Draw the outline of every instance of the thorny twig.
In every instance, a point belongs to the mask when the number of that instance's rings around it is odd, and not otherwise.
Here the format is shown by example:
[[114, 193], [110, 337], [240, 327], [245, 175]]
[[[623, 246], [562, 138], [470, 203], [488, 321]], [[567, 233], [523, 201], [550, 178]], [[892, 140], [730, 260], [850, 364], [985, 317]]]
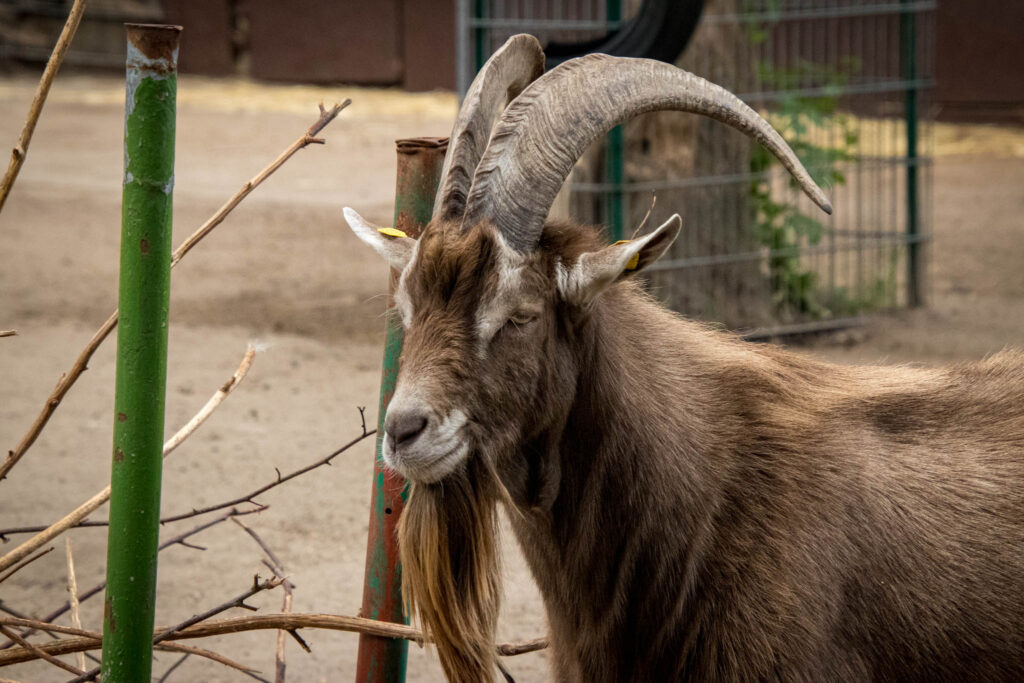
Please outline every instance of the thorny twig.
[[0, 209], [1, 211], [25, 160], [30, 142], [43, 107], [53, 81], [62, 63], [78, 27], [85, 9], [86, 0], [75, 0], [68, 17], [42, 75], [16, 146], [12, 149], [12, 153], [8, 168], [0, 183]]
[[55, 549], [52, 546], [51, 547], [32, 556], [15, 566], [5, 574], [0, 577], [0, 583], [5, 581], [21, 569], [44, 556]]
[[[279, 559], [273, 551], [259, 535], [255, 530], [237, 519], [230, 520], [244, 530], [260, 547], [270, 560], [269, 567], [276, 576], [283, 577], [285, 576], [284, 568]], [[287, 580], [285, 584], [291, 584]]]
[[[297, 630], [291, 630], [278, 630], [275, 659], [275, 683], [285, 683], [286, 665], [285, 656], [286, 636], [291, 635], [307, 653], [312, 652], [305, 640], [298, 634]], [[256, 531], [236, 518], [231, 520], [246, 532], [260, 547], [269, 559], [262, 561], [275, 575], [285, 577], [284, 567], [274, 552]], [[291, 613], [294, 586], [289, 579], [285, 579], [283, 584], [284, 596], [282, 606], [282, 613]]]
[[[56, 522], [44, 528], [32, 528], [37, 534], [0, 558], [0, 571], [71, 528], [79, 525], [86, 517], [110, 499], [111, 486], [107, 485], [104, 489], [98, 492], [71, 512]], [[254, 361], [256, 350], [249, 345], [240, 364], [232, 376], [221, 386], [198, 412], [163, 445], [163, 458], [167, 457], [183, 442], [196, 431], [246, 376]], [[0, 531], [0, 539], [4, 538], [6, 531]]]
[[[230, 212], [257, 187], [297, 152], [310, 144], [323, 144], [324, 140], [314, 137], [352, 102], [347, 98], [343, 103], [335, 105], [328, 110], [319, 104], [320, 115], [316, 122], [277, 158], [250, 180], [209, 219], [173, 252], [171, 264], [172, 268], [201, 240], [223, 221]], [[69, 371], [61, 377], [37, 418], [17, 446], [9, 452], [7, 458], [0, 466], [0, 482], [4, 479], [35, 441], [71, 387], [86, 369], [91, 357], [117, 324], [119, 312], [115, 310], [97, 331], [82, 350]]]
[[247, 591], [217, 606], [183, 621], [177, 625], [166, 629], [154, 636], [154, 644], [170, 638], [175, 634], [231, 608], [240, 608], [254, 611], [258, 609], [247, 604], [245, 600], [261, 592], [275, 588], [283, 583], [284, 579], [278, 576], [274, 576], [262, 582], [257, 574], [253, 579], [253, 584]]
[[301, 475], [325, 465], [330, 465], [332, 460], [366, 438], [375, 434], [376, 430], [367, 431], [364, 422], [362, 434], [353, 439], [323, 458], [283, 476], [277, 470], [277, 476], [275, 480], [258, 488], [250, 493], [230, 501], [193, 510], [188, 513], [183, 513], [161, 519], [161, 524], [177, 521], [247, 502], [254, 505], [261, 506], [255, 501], [256, 497], [275, 487]]
[[[162, 542], [158, 547], [158, 552], [174, 545], [180, 545], [191, 548], [199, 547], [188, 543], [185, 540], [198, 533], [223, 522], [230, 518], [247, 515], [259, 512], [267, 508], [263, 507], [257, 509], [241, 511], [234, 509], [217, 517]], [[39, 623], [48, 624], [66, 613], [70, 608], [70, 601], [66, 601], [62, 606], [41, 619]], [[104, 590], [107, 582], [103, 581], [89, 589], [78, 594], [78, 602], [83, 602]], [[0, 651], [13, 646], [13, 642], [9, 641], [0, 646]], [[32, 634], [33, 629], [21, 634], [26, 637]], [[5, 606], [4, 610], [13, 614], [12, 610]]]

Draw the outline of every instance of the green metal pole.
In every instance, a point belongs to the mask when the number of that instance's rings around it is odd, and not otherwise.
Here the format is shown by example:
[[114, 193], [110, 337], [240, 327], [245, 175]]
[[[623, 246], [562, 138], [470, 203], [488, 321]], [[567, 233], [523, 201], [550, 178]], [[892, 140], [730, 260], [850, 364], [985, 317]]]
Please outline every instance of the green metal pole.
[[[625, 139], [624, 126], [619, 125], [613, 128], [606, 137], [606, 181], [611, 187], [606, 195], [606, 212], [611, 241], [623, 240], [625, 232], [625, 213], [624, 197], [622, 186], [624, 179], [624, 157]], [[617, 22], [622, 19], [621, 0], [606, 0], [606, 21], [611, 22]]]
[[905, 93], [906, 153], [906, 202], [907, 264], [907, 287], [908, 307], [920, 306], [923, 302], [923, 293], [921, 289], [921, 260], [920, 223], [918, 181], [919, 174], [917, 89], [914, 83], [916, 79], [916, 19], [910, 0], [901, 0], [902, 10], [900, 16], [903, 80], [909, 84]]
[[[407, 623], [401, 592], [401, 574], [396, 533], [398, 521], [407, 496], [406, 482], [395, 472], [384, 467], [381, 451], [386, 411], [395, 389], [402, 346], [402, 328], [395, 316], [388, 316], [381, 385], [374, 469], [361, 616], [398, 623]], [[411, 237], [418, 237], [432, 216], [434, 200], [447, 147], [447, 138], [417, 138], [397, 141], [398, 160], [395, 211], [395, 226]], [[356, 678], [357, 683], [402, 683], [405, 679], [408, 649], [408, 641], [360, 634]], [[390, 288], [392, 295], [399, 275], [392, 270]]]
[[[477, 73], [485, 64], [490, 55], [488, 47], [489, 37], [487, 28], [482, 27], [477, 27], [474, 31], [474, 69], [473, 74]], [[484, 0], [475, 0], [474, 5], [474, 18], [479, 19], [486, 19], [488, 12], [488, 3]], [[466, 85], [471, 82], [472, 78], [470, 78]]]
[[171, 244], [171, 226], [178, 44], [181, 27], [127, 24], [127, 38], [125, 143], [114, 437], [112, 465], [102, 663], [103, 680], [113, 682], [150, 681], [154, 622], [165, 396]]

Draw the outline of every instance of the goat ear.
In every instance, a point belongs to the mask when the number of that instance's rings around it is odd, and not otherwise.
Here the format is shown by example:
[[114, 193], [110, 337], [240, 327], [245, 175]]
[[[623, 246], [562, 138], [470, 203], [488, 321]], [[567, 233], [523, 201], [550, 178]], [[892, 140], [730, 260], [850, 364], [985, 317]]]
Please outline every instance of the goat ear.
[[411, 259], [416, 240], [407, 236], [396, 228], [379, 227], [367, 221], [351, 208], [345, 207], [343, 211], [346, 220], [356, 236], [372, 247], [389, 262], [392, 267], [400, 271], [404, 270]]
[[563, 269], [558, 279], [559, 289], [564, 300], [579, 305], [589, 304], [602, 292], [614, 283], [637, 274], [660, 257], [678, 236], [682, 225], [679, 215], [675, 214], [653, 232], [635, 240], [621, 241], [597, 251], [582, 254], [572, 268]]

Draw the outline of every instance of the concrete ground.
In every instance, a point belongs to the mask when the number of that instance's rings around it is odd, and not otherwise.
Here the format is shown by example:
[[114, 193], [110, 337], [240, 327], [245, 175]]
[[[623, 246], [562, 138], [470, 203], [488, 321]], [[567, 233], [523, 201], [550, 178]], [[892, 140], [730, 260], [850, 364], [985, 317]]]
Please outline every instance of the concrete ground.
[[[165, 465], [163, 510], [170, 514], [229, 499], [327, 453], [359, 433], [359, 405], [375, 423], [383, 333], [385, 267], [346, 229], [340, 207], [351, 204], [371, 220], [388, 223], [392, 212], [395, 138], [447, 134], [456, 105], [451, 95], [408, 95], [390, 91], [272, 86], [184, 78], [180, 84], [174, 231], [175, 245], [316, 119], [316, 102], [352, 97], [354, 104], [323, 132], [329, 143], [305, 149], [247, 200], [173, 272], [167, 406], [167, 433], [181, 426], [232, 373], [251, 339], [266, 346], [244, 384]], [[58, 378], [116, 304], [121, 181], [123, 86], [117, 79], [63, 75], [56, 82], [20, 177], [0, 218], [0, 329], [17, 328], [19, 336], [0, 340], [0, 447], [12, 449], [30, 425]], [[877, 318], [859, 333], [816, 340], [805, 351], [842, 363], [944, 363], [978, 358], [1024, 339], [1024, 130], [946, 126], [937, 132], [929, 307]], [[294, 611], [355, 614], [360, 605], [372, 457], [369, 440], [320, 470], [259, 497], [270, 509], [246, 519], [278, 554], [296, 584]], [[114, 340], [102, 347], [31, 450], [0, 486], [0, 528], [53, 522], [109, 482]], [[241, 530], [226, 522], [193, 538], [205, 551], [176, 546], [160, 554], [157, 618], [162, 625], [177, 622], [243, 591], [261, 567], [261, 551]], [[344, 632], [305, 631], [312, 654], [287, 646], [292, 681], [352, 680], [357, 638]], [[62, 538], [55, 551], [0, 586], [0, 601], [23, 612], [43, 614], [66, 599]], [[506, 534], [506, 599], [499, 633], [503, 640], [529, 639], [546, 631], [540, 600], [513, 541]], [[272, 675], [274, 633], [253, 632], [209, 639], [200, 643]], [[0, 141], [15, 141], [35, 86], [33, 79], [0, 79]], [[72, 532], [79, 586], [88, 587], [104, 576], [105, 530], [86, 529]], [[194, 656], [176, 671], [177, 680], [238, 681], [246, 677]], [[28, 681], [61, 681], [68, 676], [47, 664], [33, 663], [0, 670], [0, 677]], [[410, 648], [408, 681], [434, 681], [442, 678], [432, 651]], [[548, 678], [544, 652], [506, 661], [519, 682]], [[82, 605], [85, 627], [99, 628], [101, 600]], [[278, 611], [281, 597], [277, 592], [252, 599], [265, 611]], [[153, 672], [159, 677], [178, 657], [159, 653]], [[189, 528], [190, 521], [166, 526], [165, 538]], [[7, 553], [22, 536], [14, 536], [0, 550]]]

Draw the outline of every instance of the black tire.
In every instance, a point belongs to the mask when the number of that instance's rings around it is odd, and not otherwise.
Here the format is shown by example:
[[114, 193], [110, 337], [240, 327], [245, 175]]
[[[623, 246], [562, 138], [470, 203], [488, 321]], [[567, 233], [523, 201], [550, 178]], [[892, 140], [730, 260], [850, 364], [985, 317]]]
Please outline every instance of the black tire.
[[573, 43], [550, 42], [545, 48], [548, 69], [567, 60], [590, 53], [601, 53], [626, 57], [644, 57], [674, 63], [689, 42], [700, 18], [705, 0], [644, 0], [636, 15], [616, 31], [596, 40]]

